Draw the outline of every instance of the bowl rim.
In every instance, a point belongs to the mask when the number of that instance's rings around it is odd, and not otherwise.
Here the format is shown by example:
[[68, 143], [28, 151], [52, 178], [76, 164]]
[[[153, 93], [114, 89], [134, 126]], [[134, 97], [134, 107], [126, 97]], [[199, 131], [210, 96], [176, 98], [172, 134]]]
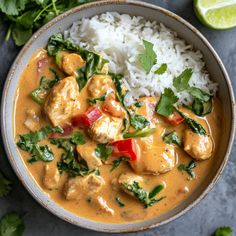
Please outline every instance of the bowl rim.
[[[220, 177], [228, 161], [231, 149], [233, 144], [236, 124], [235, 115], [235, 101], [234, 94], [230, 79], [223, 63], [218, 55], [207, 39], [193, 26], [181, 17], [174, 13], [159, 6], [138, 0], [101, 0], [78, 6], [67, 11], [56, 17], [36, 31], [18, 54], [11, 67], [6, 78], [2, 95], [1, 110], [1, 132], [6, 153], [9, 161], [18, 178], [27, 190], [39, 204], [56, 216], [63, 220], [80, 227], [101, 232], [115, 233], [128, 232], [133, 232], [145, 230], [160, 226], [170, 222], [182, 216], [196, 205], [209, 193]], [[167, 219], [157, 223], [151, 223], [146, 226], [137, 226], [133, 228], [125, 229], [100, 229], [102, 228], [91, 229], [89, 226], [65, 217], [62, 213], [57, 213], [53, 207], [47, 208], [43, 199], [39, 199], [34, 192], [26, 183], [26, 181], [21, 174], [11, 156], [10, 147], [8, 143], [8, 136], [6, 131], [5, 122], [6, 117], [5, 114], [5, 108], [4, 104], [6, 104], [7, 93], [11, 80], [12, 76], [19, 65], [21, 59], [30, 46], [36, 41], [38, 37], [44, 33], [49, 28], [66, 17], [79, 11], [94, 8], [97, 6], [114, 5], [118, 5], [120, 4], [126, 4], [132, 6], [140, 6], [158, 11], [176, 20], [189, 29], [205, 44], [216, 60], [221, 70], [226, 83], [230, 99], [231, 105], [232, 120], [231, 125], [231, 129], [225, 156], [221, 164], [211, 182], [200, 194], [198, 198], [192, 202], [182, 210]], [[59, 209], [63, 207], [58, 205]], [[87, 220], [91, 220], [86, 218], [85, 218]]]

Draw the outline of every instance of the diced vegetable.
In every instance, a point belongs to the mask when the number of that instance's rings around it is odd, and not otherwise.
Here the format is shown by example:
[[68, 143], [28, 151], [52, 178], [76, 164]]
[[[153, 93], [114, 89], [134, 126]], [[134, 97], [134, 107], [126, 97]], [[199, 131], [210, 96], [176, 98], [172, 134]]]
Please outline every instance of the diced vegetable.
[[97, 120], [102, 116], [102, 114], [99, 108], [95, 106], [91, 106], [85, 113], [74, 116], [71, 121], [73, 126], [76, 127], [89, 127]]
[[119, 140], [111, 143], [108, 145], [113, 148], [113, 150], [112, 155], [117, 156], [124, 156], [129, 157], [131, 161], [135, 161], [137, 158], [136, 148], [134, 139], [130, 138], [130, 139], [123, 140]]
[[184, 120], [184, 119], [178, 112], [174, 111], [172, 114], [167, 117], [166, 118], [166, 119], [171, 125], [176, 126], [183, 122]]

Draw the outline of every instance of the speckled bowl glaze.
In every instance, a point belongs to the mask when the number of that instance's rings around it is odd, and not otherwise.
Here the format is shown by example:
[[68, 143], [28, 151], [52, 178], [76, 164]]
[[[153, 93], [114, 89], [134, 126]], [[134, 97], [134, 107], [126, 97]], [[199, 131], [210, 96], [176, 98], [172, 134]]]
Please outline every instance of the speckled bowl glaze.
[[[152, 5], [139, 1], [122, 0], [120, 1], [110, 0], [96, 2], [75, 8], [57, 17], [37, 31], [21, 51], [11, 68], [6, 82], [3, 94], [1, 112], [1, 118], [2, 136], [9, 160], [16, 173], [26, 188], [39, 203], [55, 215], [69, 222], [82, 227], [98, 231], [109, 232], [129, 232], [142, 230], [162, 225], [175, 219], [185, 213], [205, 197], [219, 178], [228, 159], [234, 137], [235, 123], [235, 117], [234, 110], [235, 102], [231, 84], [224, 66], [217, 54], [209, 43], [200, 32], [187, 22], [175, 14], [157, 6]], [[14, 101], [19, 79], [22, 72], [33, 53], [39, 48], [45, 46], [50, 36], [55, 33], [66, 29], [75, 21], [83, 17], [90, 17], [108, 11], [115, 11], [132, 15], [138, 15], [150, 20], [155, 20], [164, 24], [178, 33], [178, 35], [203, 53], [205, 58], [207, 68], [211, 75], [211, 78], [219, 84], [219, 89], [218, 96], [223, 105], [223, 120], [220, 146], [218, 148], [217, 157], [213, 168], [201, 185], [188, 199], [169, 212], [153, 219], [132, 223], [116, 224], [112, 224], [96, 222], [73, 214], [65, 210], [57, 204], [46, 194], [40, 188], [29, 173], [17, 150], [14, 140], [14, 122], [13, 118], [14, 110]]]

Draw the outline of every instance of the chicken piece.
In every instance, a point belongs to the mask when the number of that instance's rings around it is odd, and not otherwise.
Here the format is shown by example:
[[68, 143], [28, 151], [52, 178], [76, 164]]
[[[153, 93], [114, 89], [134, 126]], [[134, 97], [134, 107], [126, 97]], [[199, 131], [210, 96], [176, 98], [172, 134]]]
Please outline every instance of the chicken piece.
[[108, 115], [103, 115], [100, 119], [93, 123], [91, 127], [89, 127], [88, 132], [89, 136], [95, 141], [101, 143], [106, 143], [121, 139], [120, 138], [120, 132], [123, 122], [123, 120], [119, 118], [112, 117], [106, 116]]
[[52, 164], [46, 164], [45, 169], [45, 171], [43, 179], [43, 183], [46, 188], [50, 190], [57, 189], [59, 186], [60, 177], [60, 173], [59, 173], [58, 169], [54, 163], [50, 163]]
[[26, 111], [26, 119], [24, 123], [24, 124], [30, 131], [34, 131], [38, 130], [40, 125], [39, 122], [40, 121], [39, 117], [34, 110], [30, 109]]
[[114, 210], [108, 206], [106, 201], [100, 196], [96, 197], [96, 198], [92, 200], [92, 206], [96, 207], [102, 214], [114, 215]]
[[106, 93], [107, 91], [112, 90], [114, 86], [111, 77], [108, 75], [94, 75], [90, 80], [88, 86], [88, 91], [90, 95], [92, 98], [96, 98], [100, 97]]
[[105, 184], [105, 182], [103, 178], [94, 174], [90, 174], [90, 175], [83, 177], [81, 177], [81, 176], [69, 179], [65, 186], [64, 193], [65, 196], [67, 200], [80, 200], [82, 197], [87, 196], [89, 197], [99, 192], [101, 189]]
[[83, 60], [81, 56], [75, 53], [67, 53], [62, 56], [61, 67], [61, 68], [66, 74], [71, 75], [77, 75], [77, 70], [85, 66], [86, 62]]
[[104, 112], [114, 117], [122, 118], [122, 120], [125, 116], [125, 112], [120, 102], [116, 101], [116, 97], [115, 93], [111, 92], [106, 98], [106, 99], [102, 105], [101, 108], [103, 111]]
[[77, 145], [77, 149], [76, 147], [78, 153], [81, 157], [83, 159], [86, 161], [89, 168], [94, 169], [102, 165], [102, 163], [101, 159], [97, 157], [95, 153], [96, 143], [95, 143], [91, 141], [87, 141], [84, 145]]
[[121, 189], [128, 194], [132, 196], [133, 196], [133, 193], [132, 193], [125, 188], [124, 185], [124, 184], [128, 184], [132, 185], [135, 182], [139, 183], [139, 185], [143, 182], [143, 178], [140, 176], [130, 172], [126, 172], [128, 173], [123, 173], [119, 176], [118, 181], [118, 183]]
[[165, 142], [160, 142], [158, 146], [152, 145], [150, 140], [145, 138], [139, 140], [137, 159], [138, 160], [134, 161], [129, 162], [129, 163], [135, 172], [141, 174], [148, 174], [157, 175], [165, 173], [173, 169], [175, 165], [176, 157], [175, 149], [174, 146], [163, 143]]
[[210, 135], [201, 135], [194, 133], [192, 130], [188, 129], [184, 132], [183, 140], [184, 150], [193, 158], [197, 160], [205, 160], [211, 157], [211, 156], [213, 152], [213, 143], [212, 139]]
[[48, 96], [46, 99], [44, 106], [44, 110], [50, 120], [54, 126], [60, 125], [73, 115], [73, 112], [77, 109], [79, 109], [80, 103], [78, 102], [79, 90], [75, 77], [71, 76], [65, 78], [61, 80], [53, 87]]

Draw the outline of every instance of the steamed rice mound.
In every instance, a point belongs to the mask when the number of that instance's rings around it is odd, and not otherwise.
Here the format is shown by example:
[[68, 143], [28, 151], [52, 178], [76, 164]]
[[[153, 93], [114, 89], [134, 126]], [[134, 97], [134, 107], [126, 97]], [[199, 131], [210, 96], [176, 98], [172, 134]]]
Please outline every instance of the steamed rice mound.
[[[205, 69], [205, 63], [202, 55], [200, 51], [195, 51], [192, 46], [187, 44], [183, 39], [178, 38], [177, 33], [167, 28], [162, 24], [155, 21], [148, 21], [141, 17], [137, 16], [131, 16], [114, 12], [107, 13], [95, 16], [89, 19], [85, 18], [74, 23], [69, 29], [64, 32], [65, 37], [85, 48], [99, 53], [109, 60], [109, 70], [114, 73], [120, 73], [124, 75], [124, 81], [127, 88], [128, 92], [125, 98], [126, 105], [131, 105], [139, 96], [159, 96], [163, 92], [165, 88], [169, 87], [176, 93], [179, 98], [178, 104], [191, 104], [192, 98], [186, 91], [177, 93], [173, 83], [174, 77], [178, 76], [187, 68], [192, 68], [193, 74], [189, 82], [190, 86], [195, 86], [212, 95], [216, 94], [217, 84], [211, 81], [208, 73]], [[154, 46], [154, 50], [157, 55], [157, 61], [148, 74], [144, 71], [139, 62], [138, 57], [144, 51], [143, 40], [151, 42]], [[166, 63], [168, 68], [164, 74], [158, 75], [154, 73], [163, 63]]]

